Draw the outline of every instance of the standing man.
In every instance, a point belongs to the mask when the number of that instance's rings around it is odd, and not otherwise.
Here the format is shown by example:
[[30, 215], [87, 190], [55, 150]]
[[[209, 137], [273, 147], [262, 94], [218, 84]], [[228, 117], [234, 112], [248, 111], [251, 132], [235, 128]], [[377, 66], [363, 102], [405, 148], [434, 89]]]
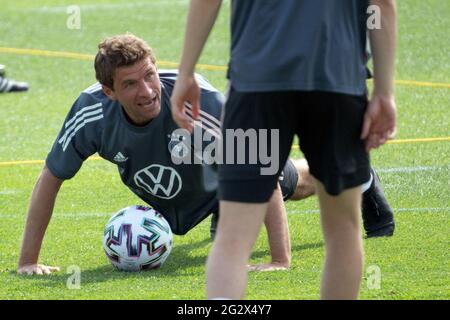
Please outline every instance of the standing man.
[[[396, 0], [354, 0], [338, 1], [316, 0], [233, 0], [231, 28], [232, 43], [229, 68], [230, 88], [222, 124], [224, 152], [229, 152], [230, 141], [224, 133], [230, 129], [264, 129], [279, 132], [279, 163], [285, 163], [295, 134], [299, 136], [301, 149], [305, 155], [315, 180], [320, 206], [326, 253], [321, 289], [322, 299], [354, 299], [358, 297], [363, 265], [363, 252], [360, 225], [361, 186], [370, 179], [368, 151], [381, 145], [395, 132], [396, 118], [393, 84], [396, 37]], [[216, 238], [207, 262], [207, 296], [212, 299], [225, 298], [238, 299], [244, 297], [247, 281], [246, 264], [266, 213], [269, 200], [274, 192], [278, 175], [262, 175], [263, 164], [260, 160], [256, 165], [237, 165], [226, 163], [219, 167], [219, 180], [220, 218]], [[221, 0], [191, 0], [184, 47], [177, 81], [171, 98], [173, 116], [178, 125], [189, 130], [193, 129], [193, 122], [185, 113], [184, 101], [190, 101], [194, 118], [199, 115], [199, 88], [193, 75], [196, 62], [219, 11]], [[366, 97], [366, 13], [369, 2], [380, 7], [382, 29], [369, 31], [374, 64], [374, 90], [369, 103]], [[245, 146], [246, 153], [251, 147]]]

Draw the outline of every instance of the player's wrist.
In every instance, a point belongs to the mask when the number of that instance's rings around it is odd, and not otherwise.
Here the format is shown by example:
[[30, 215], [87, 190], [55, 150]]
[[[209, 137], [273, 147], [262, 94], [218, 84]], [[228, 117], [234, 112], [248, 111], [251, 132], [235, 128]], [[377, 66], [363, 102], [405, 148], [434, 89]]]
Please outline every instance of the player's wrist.
[[394, 98], [394, 89], [393, 87], [379, 86], [374, 86], [374, 91], [373, 89], [372, 97], [377, 97], [383, 99], [389, 100], [393, 100]]
[[182, 79], [194, 78], [195, 67], [185, 66], [184, 64], [180, 64], [180, 66], [178, 72], [177, 79], [183, 78]]

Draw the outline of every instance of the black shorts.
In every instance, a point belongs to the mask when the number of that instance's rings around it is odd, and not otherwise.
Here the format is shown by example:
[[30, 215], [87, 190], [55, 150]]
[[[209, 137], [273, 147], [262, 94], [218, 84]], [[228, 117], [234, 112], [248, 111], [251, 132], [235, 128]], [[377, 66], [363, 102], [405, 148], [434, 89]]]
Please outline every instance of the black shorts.
[[[268, 202], [275, 188], [283, 166], [273, 175], [261, 175], [261, 168], [268, 166], [258, 159], [257, 163], [231, 164], [226, 161], [227, 147], [230, 142], [225, 130], [266, 129], [270, 131], [278, 130], [280, 140], [269, 143], [268, 150], [277, 142], [276, 155], [278, 162], [284, 164], [288, 158], [294, 135], [298, 134], [301, 148], [309, 165], [311, 174], [324, 184], [326, 191], [332, 195], [337, 195], [344, 190], [361, 185], [369, 179], [369, 159], [364, 142], [360, 138], [363, 116], [367, 107], [367, 97], [327, 92], [311, 91], [262, 92], [250, 93], [237, 92], [231, 87], [224, 111], [222, 128], [225, 164], [219, 166], [219, 200], [256, 203]], [[252, 144], [248, 143], [244, 146], [251, 153]]]

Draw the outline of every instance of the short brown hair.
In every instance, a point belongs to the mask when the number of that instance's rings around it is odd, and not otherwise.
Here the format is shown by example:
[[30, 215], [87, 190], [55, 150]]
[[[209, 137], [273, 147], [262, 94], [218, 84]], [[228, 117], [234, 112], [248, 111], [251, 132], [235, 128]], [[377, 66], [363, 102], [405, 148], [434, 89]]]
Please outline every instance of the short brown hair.
[[145, 41], [129, 33], [126, 34], [114, 36], [106, 39], [98, 45], [98, 52], [95, 57], [95, 65], [96, 79], [102, 84], [112, 89], [114, 84], [113, 78], [115, 70], [120, 67], [129, 66], [149, 57], [154, 65], [156, 63], [156, 59], [152, 49]]

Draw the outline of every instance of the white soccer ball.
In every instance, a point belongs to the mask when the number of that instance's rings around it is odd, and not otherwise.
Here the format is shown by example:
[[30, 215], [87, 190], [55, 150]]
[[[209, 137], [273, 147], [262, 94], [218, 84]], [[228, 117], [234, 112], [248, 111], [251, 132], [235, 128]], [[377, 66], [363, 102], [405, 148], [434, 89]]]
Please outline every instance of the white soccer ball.
[[124, 271], [136, 271], [153, 269], [158, 268], [166, 261], [172, 249], [173, 241], [173, 235], [170, 226], [163, 216], [152, 208], [135, 205], [122, 209], [112, 216], [104, 228], [103, 246], [106, 254], [113, 265], [118, 269]]

